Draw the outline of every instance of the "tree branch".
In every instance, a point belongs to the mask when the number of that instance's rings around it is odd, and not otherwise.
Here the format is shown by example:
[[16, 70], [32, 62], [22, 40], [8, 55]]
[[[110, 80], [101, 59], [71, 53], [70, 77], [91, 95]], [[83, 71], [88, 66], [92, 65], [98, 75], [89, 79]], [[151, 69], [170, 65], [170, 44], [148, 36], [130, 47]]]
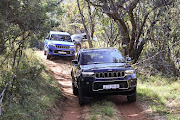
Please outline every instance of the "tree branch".
[[87, 2], [94, 6], [98, 7], [102, 7], [104, 6], [95, 4], [89, 0], [86, 0], [86, 2]]

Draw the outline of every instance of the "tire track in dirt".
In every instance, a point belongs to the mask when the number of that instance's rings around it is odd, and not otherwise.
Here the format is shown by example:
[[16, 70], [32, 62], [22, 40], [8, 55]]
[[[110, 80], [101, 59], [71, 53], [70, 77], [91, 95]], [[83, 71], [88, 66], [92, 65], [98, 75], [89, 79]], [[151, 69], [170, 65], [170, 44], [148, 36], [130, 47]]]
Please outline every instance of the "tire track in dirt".
[[83, 107], [81, 107], [78, 103], [78, 97], [73, 95], [72, 91], [71, 80], [70, 71], [71, 73], [71, 61], [67, 59], [69, 58], [63, 57], [56, 59], [47, 60], [45, 54], [44, 56], [43, 51], [38, 51], [36, 52], [38, 55], [48, 67], [50, 73], [57, 81], [61, 87], [62, 92], [65, 98], [62, 105], [61, 104], [61, 108], [59, 108], [59, 112], [62, 112], [62, 117], [59, 117], [55, 119], [58, 120], [80, 120], [82, 119], [82, 115], [84, 108], [85, 110], [85, 106]]
[[138, 102], [134, 102], [130, 103], [128, 102], [126, 96], [116, 95], [112, 96], [109, 96], [108, 99], [113, 102], [116, 106], [117, 108], [120, 112], [124, 119], [125, 120], [149, 120], [151, 119], [147, 118], [146, 113], [146, 111], [142, 109], [140, 105], [139, 106]]

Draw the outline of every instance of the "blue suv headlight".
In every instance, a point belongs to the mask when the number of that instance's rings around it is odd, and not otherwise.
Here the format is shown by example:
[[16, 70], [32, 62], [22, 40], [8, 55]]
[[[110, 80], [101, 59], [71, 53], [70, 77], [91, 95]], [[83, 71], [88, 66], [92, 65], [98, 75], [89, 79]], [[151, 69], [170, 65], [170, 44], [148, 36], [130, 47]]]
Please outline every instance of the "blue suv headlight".
[[70, 46], [70, 48], [75, 48], [75, 46]]
[[54, 47], [55, 47], [57, 46], [53, 44], [49, 44], [49, 46]]

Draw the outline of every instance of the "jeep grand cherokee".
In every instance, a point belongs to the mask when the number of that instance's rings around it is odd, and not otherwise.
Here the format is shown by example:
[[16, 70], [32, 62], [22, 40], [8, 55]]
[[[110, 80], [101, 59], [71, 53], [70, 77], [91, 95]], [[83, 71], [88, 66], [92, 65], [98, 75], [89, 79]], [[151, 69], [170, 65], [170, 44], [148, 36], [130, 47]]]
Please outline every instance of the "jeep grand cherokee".
[[119, 50], [112, 48], [102, 48], [100, 49], [87, 49], [89, 50], [83, 49], [79, 50], [76, 59], [72, 61], [73, 65], [72, 71], [71, 72], [72, 82], [73, 94], [75, 95], [79, 95], [79, 104], [81, 105], [85, 103], [88, 99], [93, 97], [93, 96], [101, 94], [112, 95], [126, 95], [129, 102], [133, 102], [136, 101], [136, 88], [137, 80], [135, 71], [127, 62], [119, 51]]
[[49, 59], [53, 56], [66, 56], [74, 58], [75, 54], [75, 47], [73, 42], [69, 33], [65, 32], [52, 31], [51, 30], [49, 34], [46, 38], [44, 42], [44, 55], [46, 55], [47, 59]]

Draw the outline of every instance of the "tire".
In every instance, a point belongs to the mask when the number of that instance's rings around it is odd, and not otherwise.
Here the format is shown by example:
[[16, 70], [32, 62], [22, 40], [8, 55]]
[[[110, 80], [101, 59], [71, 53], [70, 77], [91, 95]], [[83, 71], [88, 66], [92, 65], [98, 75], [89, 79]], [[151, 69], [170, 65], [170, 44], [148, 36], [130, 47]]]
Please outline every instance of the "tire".
[[74, 83], [75, 79], [73, 75], [73, 68], [71, 71], [72, 84], [72, 86], [73, 94], [77, 96], [78, 94], [78, 89], [79, 88], [75, 87]]
[[78, 89], [79, 97], [78, 95], [79, 101], [79, 103], [81, 106], [85, 104], [85, 100], [84, 97], [80, 83], [79, 82]]
[[44, 49], [44, 55], [46, 55], [46, 51]]
[[128, 96], [127, 95], [128, 102], [135, 102], [136, 100], [136, 92], [134, 95]]
[[51, 57], [51, 55], [49, 55], [49, 52], [46, 53], [46, 57], [49, 61]]
[[78, 88], [74, 86], [73, 82], [72, 85], [73, 93], [76, 97], [78, 94]]

